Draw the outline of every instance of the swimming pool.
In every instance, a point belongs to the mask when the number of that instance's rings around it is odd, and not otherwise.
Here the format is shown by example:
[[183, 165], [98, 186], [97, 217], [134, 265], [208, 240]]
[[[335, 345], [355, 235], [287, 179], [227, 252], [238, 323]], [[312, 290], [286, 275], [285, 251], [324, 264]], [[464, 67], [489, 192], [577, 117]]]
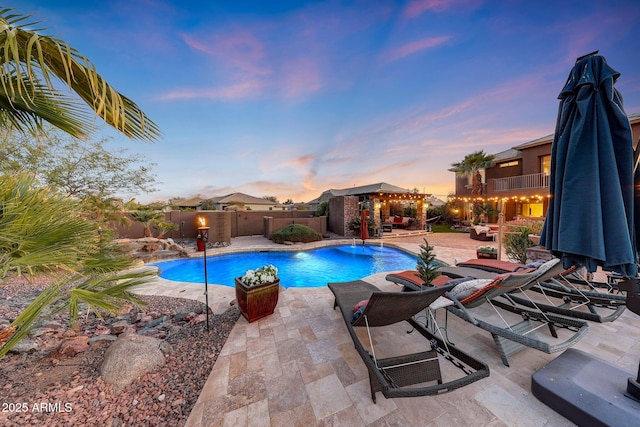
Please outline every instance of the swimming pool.
[[[302, 251], [272, 251], [239, 253], [211, 256], [207, 258], [208, 283], [234, 287], [234, 278], [243, 275], [246, 270], [258, 268], [269, 263], [277, 267], [281, 286], [286, 288], [297, 287], [316, 287], [325, 286], [329, 282], [339, 282], [355, 280], [380, 272], [400, 270], [415, 269], [418, 258], [400, 250], [393, 248], [368, 245], [340, 245]], [[204, 283], [204, 261], [201, 257], [153, 263], [160, 269], [160, 277], [168, 280], [199, 283]]]

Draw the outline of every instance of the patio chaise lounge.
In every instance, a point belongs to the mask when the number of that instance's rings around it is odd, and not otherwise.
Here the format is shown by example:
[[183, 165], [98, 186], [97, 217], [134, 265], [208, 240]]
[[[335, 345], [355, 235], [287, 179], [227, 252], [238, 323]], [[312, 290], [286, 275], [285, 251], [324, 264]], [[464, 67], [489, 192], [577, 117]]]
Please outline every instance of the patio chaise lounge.
[[[551, 314], [537, 309], [533, 309], [498, 300], [498, 296], [525, 290], [535, 285], [537, 280], [552, 277], [563, 270], [558, 259], [549, 261], [534, 271], [528, 270], [514, 273], [497, 275], [492, 279], [471, 279], [457, 285], [446, 294], [446, 298], [441, 298], [429, 306], [431, 310], [443, 308], [464, 320], [491, 333], [503, 363], [509, 367], [508, 357], [520, 351], [526, 346], [548, 353], [553, 353], [565, 350], [580, 340], [588, 330], [588, 325], [583, 321]], [[414, 273], [415, 282], [411, 284], [411, 273], [404, 272], [399, 275], [395, 274], [386, 275], [387, 280], [403, 285], [406, 289], [418, 291], [425, 288]], [[499, 326], [477, 317], [469, 310], [488, 303], [495, 311], [504, 324]], [[571, 330], [571, 336], [562, 342], [550, 342], [536, 335], [541, 326], [547, 326], [553, 339], [558, 339], [557, 328]], [[515, 324], [509, 324], [499, 309], [520, 315], [524, 320]], [[446, 280], [439, 277], [436, 286]]]
[[[613, 294], [609, 284], [589, 281], [578, 272], [576, 266], [562, 271], [552, 277], [546, 277], [537, 280], [537, 284], [530, 289], [543, 295], [544, 301], [536, 301], [535, 306], [529, 298], [523, 298], [516, 295], [509, 295], [513, 302], [532, 308], [539, 308], [543, 311], [600, 323], [615, 321], [626, 309], [626, 296], [619, 294]], [[481, 259], [473, 259], [456, 264], [461, 267], [460, 274], [476, 277], [472, 269], [478, 270], [478, 279], [492, 273], [498, 274], [516, 271], [526, 267], [522, 264], [504, 261]], [[609, 292], [602, 292], [597, 290], [605, 288]], [[456, 267], [452, 267], [448, 269], [455, 272]], [[575, 285], [582, 285], [582, 289]], [[551, 298], [559, 300], [554, 302]]]
[[[487, 365], [475, 359], [458, 349], [450, 346], [443, 340], [434, 335], [415, 320], [414, 316], [425, 310], [434, 301], [454, 286], [453, 285], [434, 288], [419, 292], [382, 292], [376, 287], [366, 282], [358, 280], [344, 283], [329, 283], [328, 286], [335, 296], [334, 308], [339, 307], [350, 335], [357, 351], [368, 369], [372, 400], [376, 403], [376, 392], [380, 391], [387, 398], [435, 395], [454, 390], [488, 376], [490, 371]], [[414, 353], [381, 358], [375, 353], [370, 328], [392, 325], [403, 321], [407, 322], [412, 328], [426, 338], [426, 350]], [[443, 382], [440, 366], [440, 360], [447, 360], [464, 372], [464, 376]], [[363, 345], [355, 328], [359, 327], [365, 327], [369, 342], [368, 349]], [[368, 299], [359, 316], [354, 319], [354, 307]], [[412, 345], [419, 344], [412, 340]]]

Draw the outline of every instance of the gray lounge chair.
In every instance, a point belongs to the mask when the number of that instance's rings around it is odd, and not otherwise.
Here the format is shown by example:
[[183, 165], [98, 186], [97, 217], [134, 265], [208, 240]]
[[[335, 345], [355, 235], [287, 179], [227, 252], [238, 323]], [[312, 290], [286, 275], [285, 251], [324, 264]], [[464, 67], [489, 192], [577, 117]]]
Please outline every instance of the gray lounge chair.
[[[442, 308], [466, 321], [491, 333], [504, 365], [509, 366], [508, 357], [520, 351], [526, 347], [530, 347], [548, 353], [563, 351], [579, 341], [588, 329], [588, 325], [583, 321], [551, 314], [535, 308], [533, 309], [498, 300], [498, 296], [527, 290], [536, 284], [538, 280], [546, 280], [563, 270], [559, 259], [548, 261], [534, 272], [516, 273], [497, 275], [492, 279], [474, 279], [458, 285], [446, 294], [447, 299], [442, 298], [429, 307], [434, 310]], [[473, 314], [470, 310], [485, 304], [490, 305], [505, 325], [496, 325]], [[542, 326], [547, 326], [551, 337], [558, 338], [557, 327], [573, 332], [569, 338], [560, 342], [550, 342], [535, 336]], [[520, 315], [524, 320], [515, 324], [509, 324], [498, 309], [500, 309]], [[402, 282], [398, 282], [392, 273], [386, 279], [403, 284], [407, 289], [419, 290], [424, 288], [419, 284], [411, 285], [405, 275]]]
[[[504, 296], [514, 303], [555, 314], [600, 323], [611, 322], [617, 319], [626, 309], [626, 296], [619, 294], [615, 294], [609, 284], [589, 281], [578, 272], [578, 268], [573, 267], [569, 269], [564, 269], [553, 276], [548, 276], [537, 279], [537, 284], [530, 289], [542, 295], [545, 300], [541, 301], [510, 294]], [[457, 264], [459, 266], [448, 268], [454, 273], [458, 268], [460, 274], [475, 277], [472, 269], [476, 269], [478, 279], [488, 275], [516, 271], [520, 268], [525, 268], [522, 264], [491, 260], [470, 260]], [[606, 289], [606, 292], [602, 292], [597, 289]]]
[[[339, 307], [350, 335], [357, 351], [368, 369], [372, 400], [376, 403], [376, 392], [380, 391], [387, 398], [435, 395], [454, 390], [488, 376], [489, 372], [488, 366], [456, 348], [451, 347], [422, 326], [413, 317], [421, 312], [453, 286], [434, 288], [420, 292], [383, 292], [374, 286], [363, 281], [355, 281], [340, 283], [329, 283], [328, 286], [335, 296], [334, 308]], [[399, 322], [406, 322], [426, 339], [430, 349], [422, 352], [384, 358], [377, 358], [371, 338], [371, 328], [391, 325]], [[464, 376], [443, 383], [440, 367], [440, 360], [449, 361], [464, 372]], [[369, 338], [368, 349], [363, 345], [355, 330], [356, 327], [365, 327]], [[354, 320], [353, 306], [364, 300], [368, 300], [366, 307], [360, 316]]]

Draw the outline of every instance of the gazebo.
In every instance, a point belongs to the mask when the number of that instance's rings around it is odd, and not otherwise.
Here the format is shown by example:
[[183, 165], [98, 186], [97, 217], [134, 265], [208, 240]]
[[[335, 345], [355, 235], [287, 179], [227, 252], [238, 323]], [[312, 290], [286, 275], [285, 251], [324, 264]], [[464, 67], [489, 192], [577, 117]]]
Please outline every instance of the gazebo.
[[[382, 182], [378, 183], [344, 189], [331, 189], [323, 192], [321, 196], [309, 204], [312, 204], [327, 201], [334, 197], [345, 196], [353, 196], [357, 197], [361, 208], [365, 205], [376, 224], [376, 228], [380, 229], [382, 221], [390, 217], [399, 206], [404, 207], [408, 206], [415, 210], [416, 227], [419, 229], [424, 229], [426, 225], [426, 212], [429, 206], [428, 201], [432, 194], [421, 193]], [[400, 216], [404, 215], [400, 212]]]

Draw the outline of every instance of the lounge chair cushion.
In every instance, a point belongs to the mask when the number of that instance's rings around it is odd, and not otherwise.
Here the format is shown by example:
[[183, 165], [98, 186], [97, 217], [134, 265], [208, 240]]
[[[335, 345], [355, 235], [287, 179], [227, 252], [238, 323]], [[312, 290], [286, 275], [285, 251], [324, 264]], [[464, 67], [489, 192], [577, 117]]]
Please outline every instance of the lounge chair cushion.
[[479, 290], [492, 283], [495, 280], [489, 279], [475, 279], [466, 281], [458, 285], [449, 292], [450, 295], [461, 301], [465, 299]]
[[[450, 285], [451, 284], [458, 285], [468, 281], [476, 279], [475, 277], [469, 276], [465, 276], [467, 277], [463, 277], [447, 280], [444, 284]], [[442, 277], [446, 277], [448, 276], [444, 276]]]
[[354, 306], [353, 311], [354, 313], [360, 309], [361, 308], [366, 306], [369, 300], [367, 299], [359, 302]]

